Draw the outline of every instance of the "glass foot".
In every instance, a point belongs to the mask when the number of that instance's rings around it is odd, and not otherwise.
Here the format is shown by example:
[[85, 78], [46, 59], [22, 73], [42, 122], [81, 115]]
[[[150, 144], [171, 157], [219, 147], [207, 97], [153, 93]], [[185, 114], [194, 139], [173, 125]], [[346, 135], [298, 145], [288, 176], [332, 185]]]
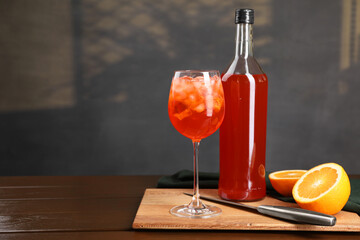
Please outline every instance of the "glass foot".
[[170, 212], [172, 214], [179, 217], [193, 218], [198, 219], [208, 218], [220, 215], [222, 211], [220, 208], [214, 206], [208, 205], [205, 206], [201, 208], [190, 208], [189, 205], [179, 205], [181, 206], [176, 206], [171, 209]]

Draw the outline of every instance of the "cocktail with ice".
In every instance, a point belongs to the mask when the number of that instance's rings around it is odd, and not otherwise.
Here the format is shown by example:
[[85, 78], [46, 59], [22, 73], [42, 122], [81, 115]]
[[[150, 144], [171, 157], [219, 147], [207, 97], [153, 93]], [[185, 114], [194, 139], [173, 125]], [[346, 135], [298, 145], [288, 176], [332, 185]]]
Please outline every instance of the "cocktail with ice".
[[199, 141], [215, 132], [220, 126], [224, 117], [224, 101], [223, 90], [220, 79], [217, 75], [204, 77], [202, 76], [193, 77], [189, 76], [178, 77], [174, 77], [170, 91], [168, 109], [170, 119], [175, 128], [183, 135], [195, 141]]
[[194, 148], [194, 195], [192, 201], [187, 205], [183, 205], [172, 208], [170, 212], [177, 216], [195, 218], [205, 218], [217, 215], [221, 213], [221, 209], [213, 206], [206, 206], [199, 200], [198, 167], [198, 150], [200, 141], [215, 132], [220, 126], [223, 120], [224, 116], [225, 107], [223, 90], [220, 77], [218, 71], [208, 71], [186, 70], [184, 71], [176, 71], [172, 83], [169, 96], [168, 111], [170, 119], [174, 127], [182, 134], [192, 140]]

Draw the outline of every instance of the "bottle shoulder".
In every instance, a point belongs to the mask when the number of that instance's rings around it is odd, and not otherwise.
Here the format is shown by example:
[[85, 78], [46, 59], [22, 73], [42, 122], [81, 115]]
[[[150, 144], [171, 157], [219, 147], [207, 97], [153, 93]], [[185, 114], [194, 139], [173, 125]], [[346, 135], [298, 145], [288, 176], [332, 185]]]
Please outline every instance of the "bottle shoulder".
[[260, 66], [254, 57], [250, 56], [247, 58], [239, 57], [235, 57], [230, 64], [223, 72], [223, 74], [237, 74], [241, 75], [244, 74], [248, 74], [248, 73], [253, 75], [258, 74], [265, 74]]

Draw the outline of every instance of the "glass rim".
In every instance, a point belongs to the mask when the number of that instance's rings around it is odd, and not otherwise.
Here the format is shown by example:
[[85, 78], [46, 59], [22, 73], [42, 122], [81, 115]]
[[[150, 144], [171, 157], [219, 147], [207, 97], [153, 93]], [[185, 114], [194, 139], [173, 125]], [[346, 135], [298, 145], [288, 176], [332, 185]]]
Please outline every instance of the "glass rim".
[[203, 69], [198, 70], [194, 70], [189, 69], [185, 70], [175, 70], [174, 73], [178, 72], [181, 73], [179, 72], [188, 73], [198, 73], [211, 72], [215, 72], [220, 73], [219, 70], [215, 70], [211, 69], [210, 70], [206, 69], [202, 70]]

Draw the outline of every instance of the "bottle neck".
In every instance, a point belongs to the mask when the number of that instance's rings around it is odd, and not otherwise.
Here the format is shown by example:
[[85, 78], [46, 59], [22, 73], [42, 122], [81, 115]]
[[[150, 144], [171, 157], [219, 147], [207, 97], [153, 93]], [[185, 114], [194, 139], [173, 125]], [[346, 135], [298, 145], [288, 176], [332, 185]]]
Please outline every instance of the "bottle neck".
[[237, 28], [236, 41], [236, 48], [235, 57], [241, 57], [246, 59], [250, 56], [253, 56], [253, 36], [252, 38], [253, 24], [241, 23], [240, 24], [236, 24]]

